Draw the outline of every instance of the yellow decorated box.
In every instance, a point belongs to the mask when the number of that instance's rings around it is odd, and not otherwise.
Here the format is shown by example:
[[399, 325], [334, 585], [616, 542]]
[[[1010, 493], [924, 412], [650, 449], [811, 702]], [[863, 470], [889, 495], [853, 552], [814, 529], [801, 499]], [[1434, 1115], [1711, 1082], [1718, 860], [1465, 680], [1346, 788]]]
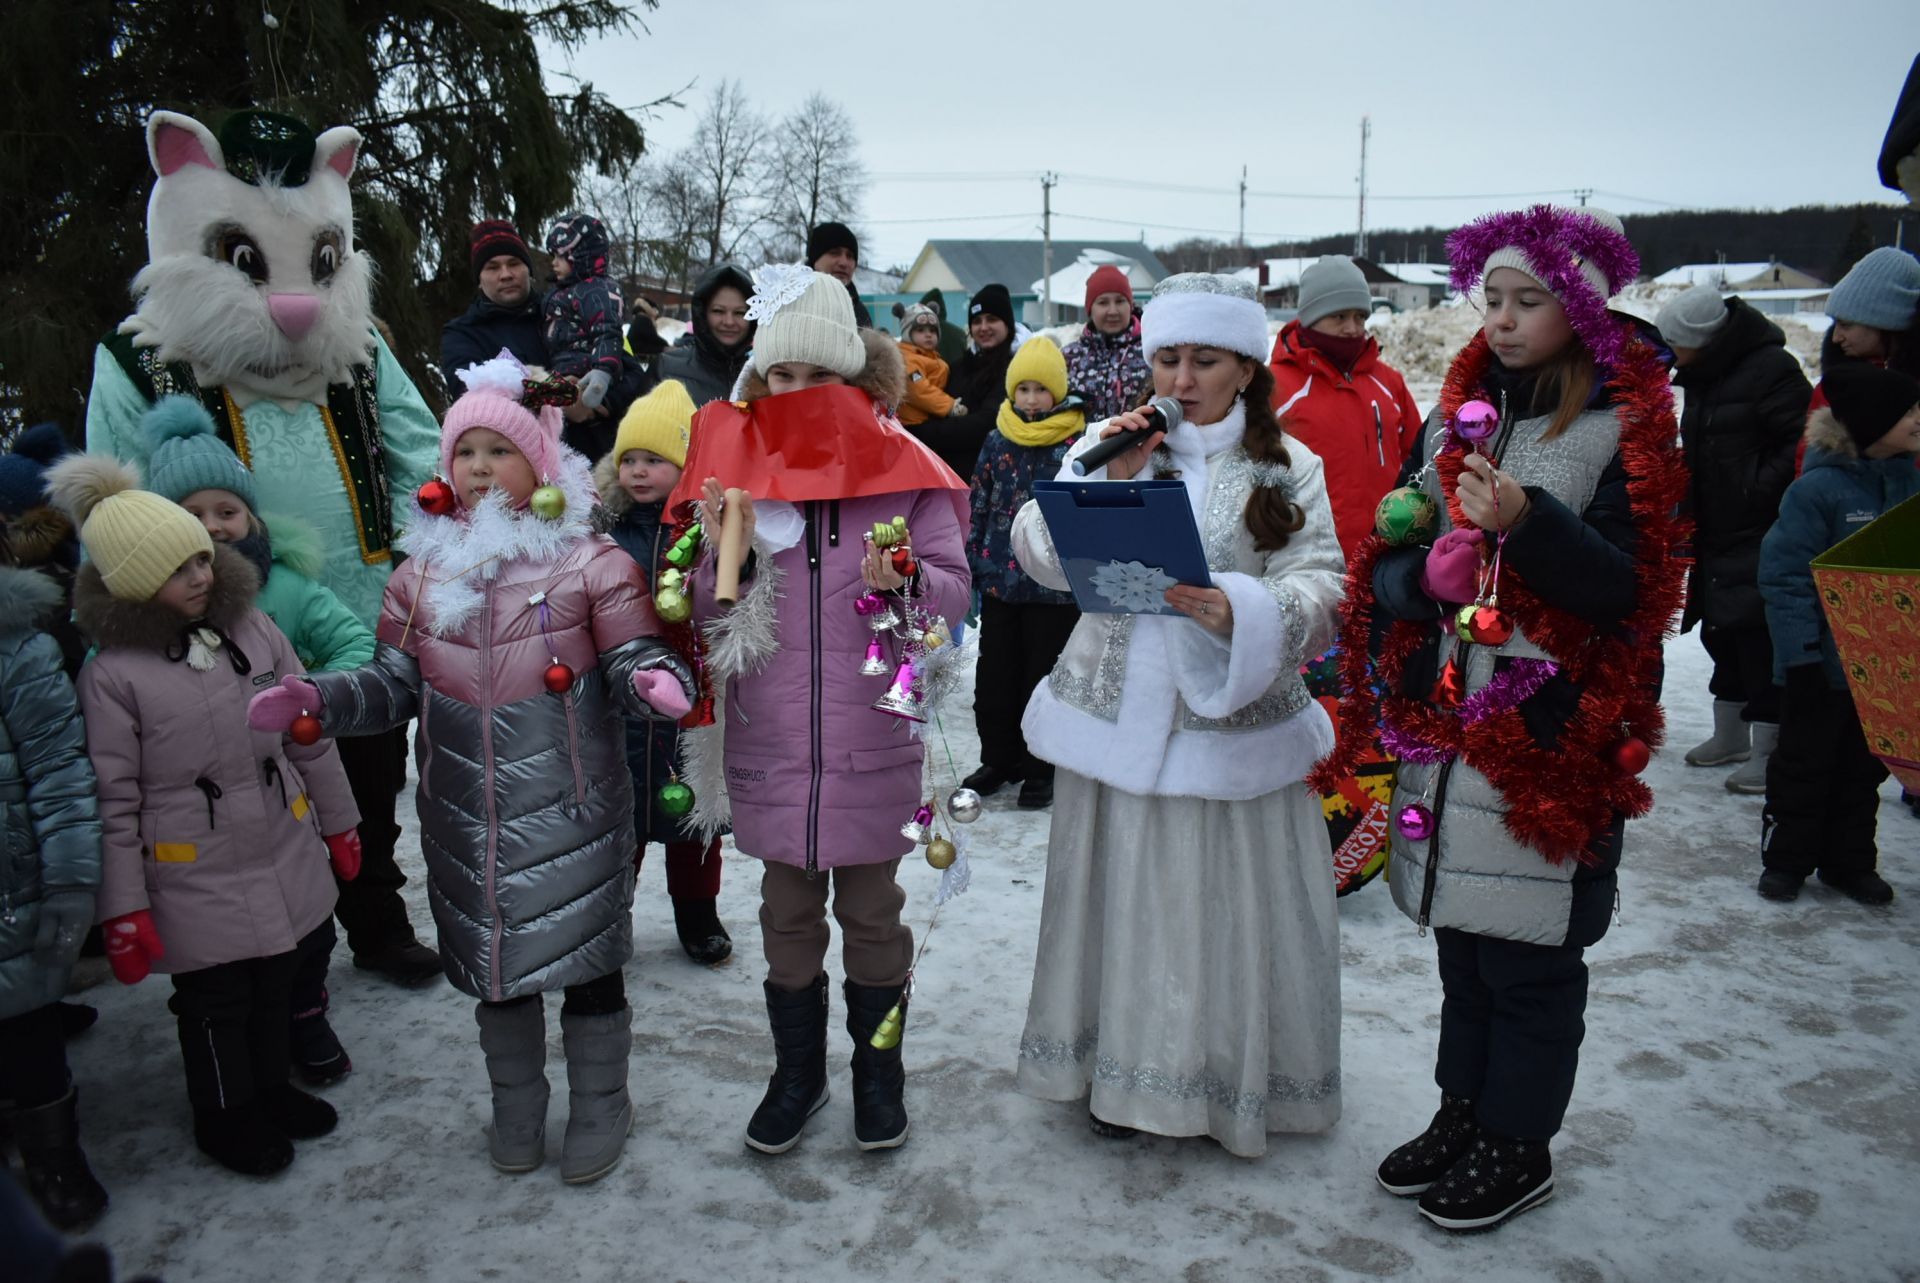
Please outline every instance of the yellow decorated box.
[[1907, 500], [1812, 561], [1813, 575], [1871, 750], [1882, 759], [1907, 790], [1920, 792], [1920, 496]]

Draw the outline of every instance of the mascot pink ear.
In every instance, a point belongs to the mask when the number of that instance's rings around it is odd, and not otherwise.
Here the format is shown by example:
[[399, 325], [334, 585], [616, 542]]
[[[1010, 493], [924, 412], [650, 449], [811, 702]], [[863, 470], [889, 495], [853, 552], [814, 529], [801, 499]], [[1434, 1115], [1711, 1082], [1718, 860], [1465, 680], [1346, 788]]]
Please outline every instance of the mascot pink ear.
[[324, 165], [335, 171], [343, 180], [350, 178], [355, 165], [362, 136], [354, 129], [344, 126], [337, 126], [322, 133], [316, 140], [314, 154], [315, 163]]
[[170, 112], [156, 112], [148, 122], [148, 138], [150, 161], [156, 174], [164, 178], [191, 164], [217, 170], [221, 168], [220, 149], [212, 134], [192, 118]]

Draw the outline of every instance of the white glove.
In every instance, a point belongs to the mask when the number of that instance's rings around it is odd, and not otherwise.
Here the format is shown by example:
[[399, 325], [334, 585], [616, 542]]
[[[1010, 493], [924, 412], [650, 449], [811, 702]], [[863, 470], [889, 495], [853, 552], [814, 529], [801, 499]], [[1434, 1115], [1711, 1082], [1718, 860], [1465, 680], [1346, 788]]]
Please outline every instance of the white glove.
[[597, 409], [605, 399], [611, 384], [611, 376], [603, 369], [594, 369], [586, 374], [580, 381], [580, 403], [590, 409]]

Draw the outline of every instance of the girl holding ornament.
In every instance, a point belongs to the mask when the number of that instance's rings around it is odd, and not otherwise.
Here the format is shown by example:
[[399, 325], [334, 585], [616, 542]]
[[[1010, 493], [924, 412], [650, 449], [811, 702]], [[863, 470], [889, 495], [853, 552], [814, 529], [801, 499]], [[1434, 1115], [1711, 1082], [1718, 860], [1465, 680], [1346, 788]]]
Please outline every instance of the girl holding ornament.
[[[777, 1066], [746, 1130], [750, 1148], [774, 1155], [794, 1147], [808, 1118], [827, 1102], [828, 897], [841, 928], [857, 1144], [863, 1151], [898, 1147], [908, 1133], [898, 1019], [912, 958], [912, 933], [900, 920], [905, 897], [895, 873], [925, 826], [924, 746], [901, 722], [925, 718], [925, 653], [967, 606], [967, 487], [892, 416], [906, 381], [900, 353], [886, 334], [858, 330], [844, 285], [806, 267], [780, 265], [758, 271], [748, 314], [759, 326], [740, 402], [714, 402], [698, 412], [684, 476], [668, 507], [701, 497], [707, 550], [692, 576], [694, 617], [707, 638], [717, 724], [687, 733], [686, 754], [698, 825], [711, 832], [730, 817], [737, 849], [764, 862], [760, 922], [768, 967], [765, 992]], [[740, 531], [739, 553], [728, 559], [729, 521]]]
[[632, 1021], [620, 969], [631, 954], [633, 807], [621, 715], [679, 717], [691, 704], [685, 667], [658, 638], [659, 627], [633, 561], [591, 524], [596, 497], [587, 461], [562, 445], [559, 404], [571, 400], [571, 388], [526, 379], [524, 367], [505, 354], [460, 372], [468, 391], [447, 411], [441, 445], [444, 480], [427, 483], [399, 547], [408, 555], [386, 589], [373, 661], [357, 669], [292, 678], [253, 699], [249, 717], [256, 729], [291, 730], [296, 737], [374, 733], [416, 718], [417, 797], [429, 893], [448, 979], [473, 998], [492, 1094], [490, 1160], [502, 1172], [529, 1172], [544, 1160], [548, 1095], [543, 992], [565, 990], [560, 1020], [571, 1097], [560, 1174], [570, 1184], [597, 1180], [617, 1162], [633, 1117], [627, 1086]]
[[[594, 478], [602, 504], [614, 521], [608, 533], [635, 562], [671, 641], [691, 614], [682, 581], [699, 535], [677, 530], [666, 514], [666, 500], [679, 481], [687, 452], [694, 403], [685, 384], [667, 379], [632, 404], [622, 418], [612, 450], [596, 465]], [[627, 721], [627, 764], [634, 784], [635, 866], [637, 878], [648, 842], [659, 842], [664, 848], [667, 887], [682, 948], [691, 959], [704, 965], [716, 965], [731, 956], [731, 937], [716, 915], [722, 865], [719, 834], [703, 837], [684, 826], [688, 795], [678, 780], [679, 728], [670, 722], [629, 717]]]
[[1684, 470], [1662, 354], [1629, 319], [1609, 314], [1605, 300], [1638, 273], [1637, 257], [1611, 214], [1544, 206], [1477, 219], [1448, 240], [1457, 290], [1485, 289], [1484, 329], [1454, 359], [1427, 433], [1432, 460], [1414, 483], [1383, 500], [1378, 531], [1355, 552], [1344, 613], [1341, 748], [1315, 778], [1337, 777], [1376, 732], [1401, 763], [1393, 803], [1391, 892], [1403, 911], [1435, 936], [1443, 995], [1436, 1078], [1443, 1102], [1426, 1132], [1389, 1154], [1376, 1175], [1392, 1194], [1420, 1197], [1419, 1212], [1445, 1229], [1486, 1229], [1547, 1199], [1554, 1190], [1549, 1142], [1562, 1123], [1577, 1069], [1588, 981], [1583, 950], [1603, 937], [1616, 902], [1624, 819], [1646, 813], [1653, 796], [1637, 776], [1663, 732], [1656, 694], [1663, 642], [1681, 602]]
[[[1185, 484], [1214, 585], [1166, 588], [1167, 614], [1083, 614], [1054, 672], [1035, 689], [1022, 725], [1031, 752], [1056, 765], [1056, 790], [1036, 969], [1017, 1073], [1019, 1089], [1046, 1100], [1087, 1101], [1096, 1134], [1209, 1135], [1239, 1157], [1264, 1154], [1270, 1133], [1325, 1131], [1340, 1117], [1338, 927], [1327, 830], [1303, 777], [1334, 743], [1329, 716], [1305, 691], [1299, 665], [1332, 642], [1343, 562], [1319, 458], [1283, 431], [1272, 410], [1266, 315], [1250, 285], [1222, 275], [1180, 274], [1161, 282], [1141, 318], [1154, 395], [1178, 399], [1185, 421], [1087, 474], [1089, 479], [1176, 478]], [[1038, 504], [1026, 503], [1013, 524], [1012, 551], [1041, 585], [1068, 587]], [[1092, 426], [1061, 468], [1103, 437], [1147, 426], [1136, 410]]]

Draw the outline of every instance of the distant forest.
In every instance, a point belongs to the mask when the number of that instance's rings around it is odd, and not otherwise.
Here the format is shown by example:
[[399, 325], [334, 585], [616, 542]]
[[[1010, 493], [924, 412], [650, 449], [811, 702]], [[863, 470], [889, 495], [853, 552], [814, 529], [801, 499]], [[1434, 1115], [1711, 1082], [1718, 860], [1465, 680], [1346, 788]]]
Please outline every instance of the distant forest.
[[[1734, 210], [1677, 211], [1621, 215], [1628, 235], [1641, 257], [1644, 271], [1649, 277], [1686, 263], [1779, 261], [1833, 283], [1870, 249], [1900, 241], [1910, 250], [1920, 251], [1920, 215], [1905, 205], [1857, 204], [1840, 206], [1806, 206], [1778, 211]], [[1192, 238], [1156, 251], [1170, 271], [1223, 270], [1272, 257], [1295, 257], [1353, 253], [1351, 233], [1306, 241], [1258, 246], [1242, 251], [1226, 243]], [[1429, 226], [1415, 229], [1385, 229], [1369, 232], [1367, 257], [1377, 262], [1444, 261], [1447, 228]], [[1902, 218], [1907, 219], [1903, 237], [1898, 237]]]

